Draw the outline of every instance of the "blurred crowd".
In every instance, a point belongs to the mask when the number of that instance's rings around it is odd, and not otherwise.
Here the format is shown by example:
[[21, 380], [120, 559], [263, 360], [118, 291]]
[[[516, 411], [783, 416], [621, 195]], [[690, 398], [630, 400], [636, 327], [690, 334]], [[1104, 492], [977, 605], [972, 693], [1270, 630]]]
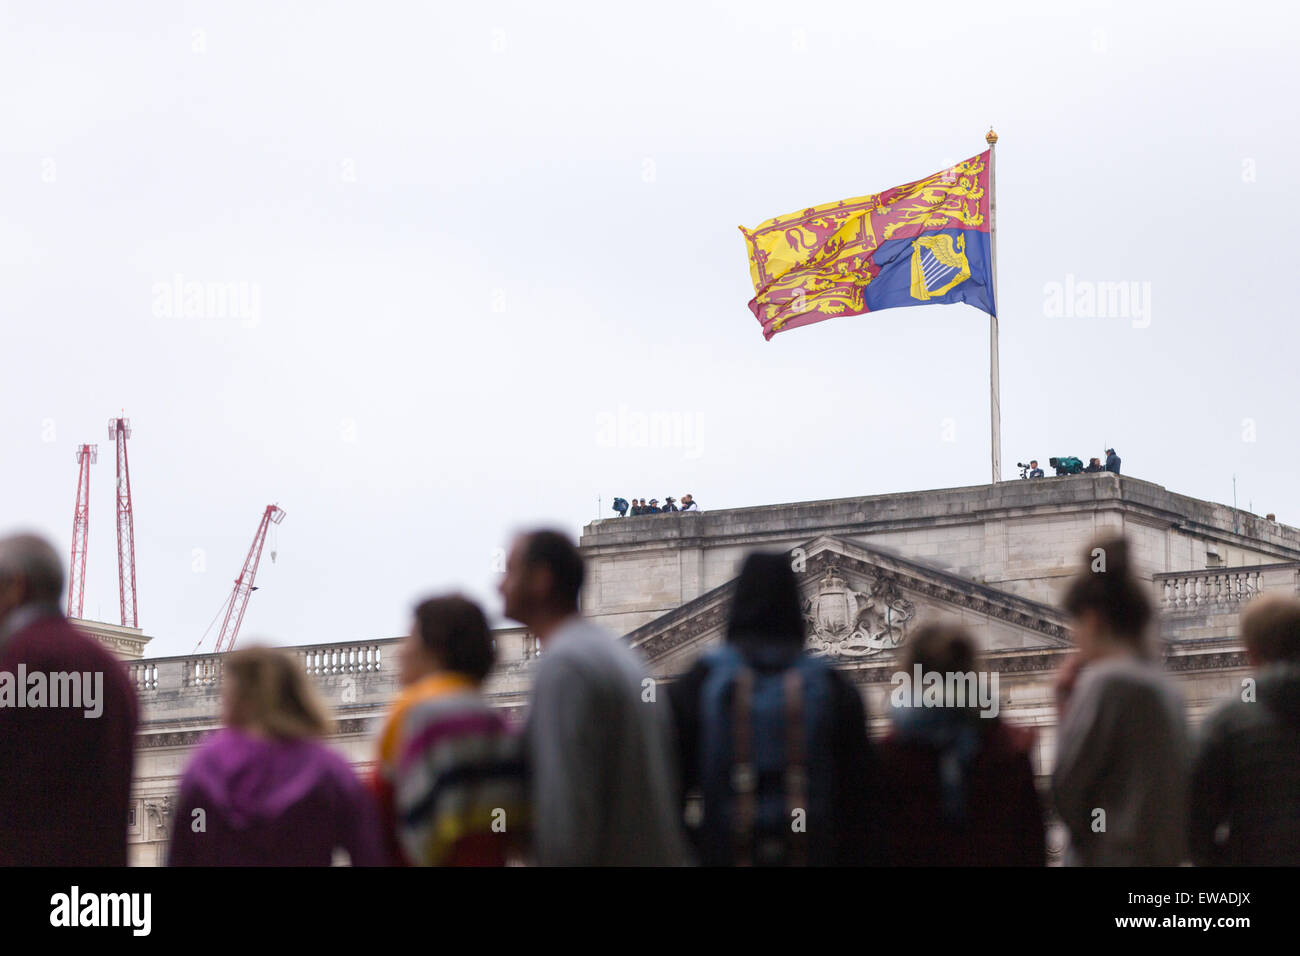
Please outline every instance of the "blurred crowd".
[[[585, 561], [564, 533], [537, 529], [513, 540], [500, 586], [506, 616], [523, 623], [540, 644], [525, 723], [514, 729], [483, 694], [496, 654], [484, 611], [460, 594], [432, 597], [416, 606], [400, 655], [400, 690], [374, 743], [374, 765], [363, 779], [326, 741], [333, 723], [313, 684], [290, 652], [264, 647], [243, 648], [222, 659], [222, 728], [201, 742], [183, 773], [172, 818], [170, 865], [558, 865], [1045, 865], [1049, 813], [1064, 825], [1069, 865], [1300, 864], [1300, 602], [1293, 596], [1257, 596], [1242, 612], [1241, 637], [1252, 672], [1239, 695], [1218, 705], [1192, 737], [1183, 698], [1149, 641], [1153, 608], [1122, 536], [1100, 538], [1086, 551], [1063, 600], [1076, 647], [1056, 678], [1057, 728], [1049, 786], [1036, 786], [1034, 729], [1015, 725], [960, 689], [981, 671], [979, 636], [957, 622], [920, 623], [902, 648], [898, 675], [926, 675], [924, 692], [891, 695], [886, 735], [870, 740], [864, 698], [843, 672], [805, 650], [800, 594], [789, 553], [751, 553], [736, 582], [725, 638], [670, 684], [652, 680], [636, 651], [579, 613]], [[124, 865], [138, 704], [123, 665], [61, 615], [62, 564], [48, 542], [23, 534], [0, 539], [0, 864]], [[97, 675], [96, 703], [59, 701], [54, 683], [67, 674]]]

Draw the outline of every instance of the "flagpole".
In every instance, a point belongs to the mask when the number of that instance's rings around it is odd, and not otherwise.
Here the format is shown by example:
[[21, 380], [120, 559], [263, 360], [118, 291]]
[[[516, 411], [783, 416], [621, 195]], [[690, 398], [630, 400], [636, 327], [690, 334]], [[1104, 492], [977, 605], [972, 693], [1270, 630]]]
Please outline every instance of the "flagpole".
[[992, 482], [1001, 481], [1000, 396], [998, 325], [997, 313], [999, 304], [997, 288], [995, 154], [998, 137], [991, 127], [985, 138], [989, 146], [990, 237], [991, 266], [993, 286], [993, 309], [990, 313], [990, 385]]

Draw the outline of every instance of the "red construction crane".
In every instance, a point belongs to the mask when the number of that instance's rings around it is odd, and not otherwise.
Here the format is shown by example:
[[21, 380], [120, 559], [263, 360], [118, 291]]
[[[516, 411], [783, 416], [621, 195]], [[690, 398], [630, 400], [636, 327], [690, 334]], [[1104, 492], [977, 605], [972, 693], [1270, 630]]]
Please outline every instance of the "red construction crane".
[[260, 522], [240, 575], [235, 581], [228, 608], [215, 648], [217, 653], [233, 650], [251, 592], [255, 590], [254, 581], [267, 533], [271, 524], [280, 524], [286, 513], [275, 504], [267, 506]]
[[126, 443], [131, 433], [129, 420], [124, 418], [112, 418], [108, 424], [109, 437], [116, 443], [117, 489], [117, 525], [119, 584], [122, 627], [138, 627], [135, 567], [133, 517]]
[[74, 521], [67, 602], [67, 617], [80, 619], [83, 613], [84, 583], [87, 555], [89, 504], [90, 466], [97, 462], [97, 445], [83, 444], [77, 448], [76, 459], [79, 465], [79, 473]]

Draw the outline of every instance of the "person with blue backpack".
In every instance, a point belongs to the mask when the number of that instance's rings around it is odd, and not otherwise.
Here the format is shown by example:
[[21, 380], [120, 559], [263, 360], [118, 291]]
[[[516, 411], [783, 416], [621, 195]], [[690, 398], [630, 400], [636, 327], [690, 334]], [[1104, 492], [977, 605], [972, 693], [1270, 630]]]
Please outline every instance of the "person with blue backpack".
[[684, 810], [699, 804], [696, 824], [688, 828], [700, 863], [711, 866], [861, 865], [878, 862], [874, 759], [866, 731], [866, 710], [860, 695], [844, 675], [804, 650], [804, 624], [799, 593], [789, 554], [750, 554], [738, 578], [726, 640], [668, 688], [677, 732]]

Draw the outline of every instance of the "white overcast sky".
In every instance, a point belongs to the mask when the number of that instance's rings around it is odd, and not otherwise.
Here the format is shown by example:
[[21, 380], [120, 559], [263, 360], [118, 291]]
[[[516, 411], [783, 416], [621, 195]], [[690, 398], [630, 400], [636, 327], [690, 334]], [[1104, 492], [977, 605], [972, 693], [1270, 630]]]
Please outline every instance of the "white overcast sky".
[[[1018, 460], [1119, 449], [1126, 472], [1195, 496], [1231, 503], [1234, 473], [1241, 506], [1299, 525], [1294, 283], [1297, 236], [1296, 10], [1280, 4], [452, 3], [82, 3], [0, 3], [0, 272], [4, 368], [0, 376], [0, 529], [34, 528], [69, 550], [79, 442], [96, 442], [85, 616], [118, 621], [111, 450], [104, 425], [123, 407], [130, 421], [140, 619], [156, 655], [190, 653], [229, 591], [266, 503], [286, 508], [275, 565], [265, 556], [240, 643], [352, 641], [401, 634], [415, 598], [453, 588], [469, 591], [499, 619], [493, 559], [515, 527], [545, 523], [577, 532], [615, 497], [693, 494], [710, 509], [976, 484], [989, 480], [988, 318], [965, 305], [893, 310], [794, 330], [765, 342], [746, 304], [753, 294], [739, 225], [904, 183], [983, 150], [988, 124], [996, 124], [1004, 479]], [[1072, 281], [1150, 283], [1150, 319], [1050, 317], [1044, 288]], [[258, 298], [250, 318], [166, 316], [157, 286], [181, 282], [236, 283]], [[683, 426], [674, 440], [640, 443], [635, 417], [660, 414]]]

